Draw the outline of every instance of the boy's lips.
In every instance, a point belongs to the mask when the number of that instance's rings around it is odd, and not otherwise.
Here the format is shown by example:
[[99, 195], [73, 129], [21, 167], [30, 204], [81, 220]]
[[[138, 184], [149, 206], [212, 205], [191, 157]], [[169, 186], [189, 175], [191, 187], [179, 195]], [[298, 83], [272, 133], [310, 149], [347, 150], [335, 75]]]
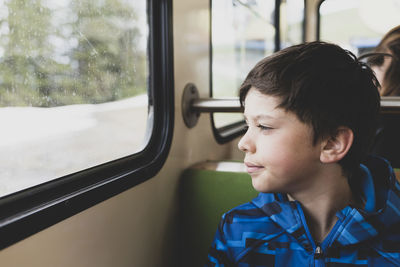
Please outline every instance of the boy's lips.
[[244, 163], [246, 167], [246, 171], [250, 174], [257, 172], [263, 169], [265, 167], [249, 162], [244, 162]]

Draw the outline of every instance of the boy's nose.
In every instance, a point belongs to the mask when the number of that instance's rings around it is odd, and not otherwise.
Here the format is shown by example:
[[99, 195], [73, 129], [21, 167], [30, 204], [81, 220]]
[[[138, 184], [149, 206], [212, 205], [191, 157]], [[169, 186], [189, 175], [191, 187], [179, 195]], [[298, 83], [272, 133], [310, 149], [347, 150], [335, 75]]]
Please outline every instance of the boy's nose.
[[251, 138], [249, 138], [249, 132], [247, 131], [244, 136], [240, 139], [238, 143], [238, 147], [241, 151], [246, 152], [254, 152], [254, 146], [251, 142]]

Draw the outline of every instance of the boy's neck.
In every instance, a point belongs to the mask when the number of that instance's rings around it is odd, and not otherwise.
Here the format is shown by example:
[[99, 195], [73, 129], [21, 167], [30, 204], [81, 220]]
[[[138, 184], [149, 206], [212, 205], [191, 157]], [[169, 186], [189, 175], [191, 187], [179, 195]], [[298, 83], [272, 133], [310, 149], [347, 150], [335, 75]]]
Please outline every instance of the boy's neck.
[[342, 175], [341, 168], [339, 172], [335, 171], [321, 177], [321, 179], [311, 187], [304, 191], [288, 194], [289, 199], [294, 199], [300, 202], [303, 208], [307, 223], [313, 238], [316, 242], [321, 243], [329, 233], [337, 221], [336, 213], [354, 201], [352, 193], [346, 177]]

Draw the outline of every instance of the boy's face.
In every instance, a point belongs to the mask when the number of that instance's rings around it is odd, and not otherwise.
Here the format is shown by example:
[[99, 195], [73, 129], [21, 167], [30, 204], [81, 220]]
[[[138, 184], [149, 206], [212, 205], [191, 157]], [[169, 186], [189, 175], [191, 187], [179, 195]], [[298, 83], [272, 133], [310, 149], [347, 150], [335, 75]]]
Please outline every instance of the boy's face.
[[244, 114], [248, 127], [246, 134], [239, 140], [238, 148], [245, 152], [245, 157], [244, 161], [248, 172], [251, 175], [253, 187], [260, 192], [270, 192], [293, 193], [309, 188], [317, 178], [322, 165], [320, 160], [321, 148], [321, 141], [314, 145], [313, 144], [312, 128], [306, 124], [301, 122], [294, 113], [288, 112], [276, 106], [279, 104], [279, 98], [263, 94], [252, 87], [247, 94], [245, 101], [245, 107]]

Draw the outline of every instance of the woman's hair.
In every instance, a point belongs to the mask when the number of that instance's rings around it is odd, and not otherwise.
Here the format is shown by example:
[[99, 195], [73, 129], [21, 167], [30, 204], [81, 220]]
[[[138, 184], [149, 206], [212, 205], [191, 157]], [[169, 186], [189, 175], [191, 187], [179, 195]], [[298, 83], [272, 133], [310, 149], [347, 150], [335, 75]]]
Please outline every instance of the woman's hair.
[[384, 75], [382, 83], [381, 94], [383, 96], [400, 96], [400, 25], [388, 31], [374, 51], [376, 54], [369, 57], [368, 60], [369, 65], [374, 66], [382, 66], [386, 56], [386, 59], [391, 61]]

